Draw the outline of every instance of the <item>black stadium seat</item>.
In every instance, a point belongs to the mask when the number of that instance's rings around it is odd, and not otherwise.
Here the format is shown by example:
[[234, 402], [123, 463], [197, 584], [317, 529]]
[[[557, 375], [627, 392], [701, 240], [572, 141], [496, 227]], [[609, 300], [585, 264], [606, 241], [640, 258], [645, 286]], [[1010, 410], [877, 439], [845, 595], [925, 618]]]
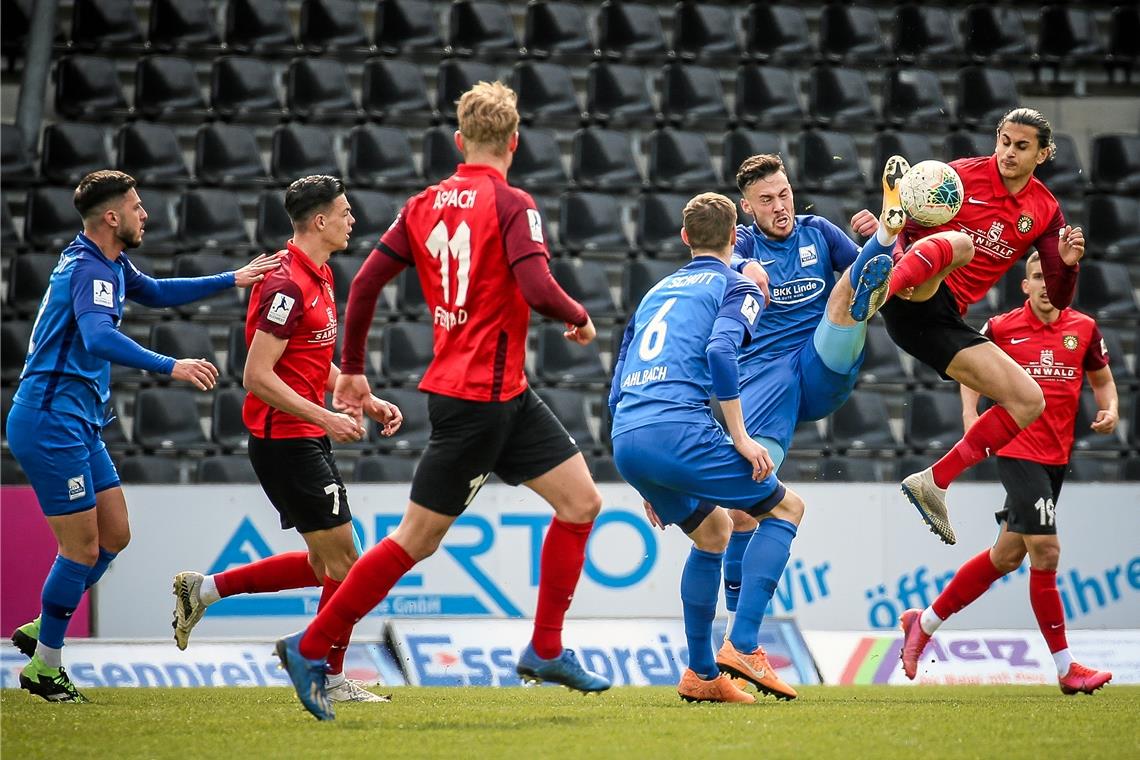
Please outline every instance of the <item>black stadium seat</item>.
[[1086, 216], [1088, 225], [1086, 241], [1090, 252], [1106, 255], [1110, 258], [1140, 260], [1140, 199], [1108, 195], [1094, 195], [1089, 198]]
[[343, 56], [348, 55], [368, 55], [370, 48], [360, 12], [360, 4], [354, 0], [303, 0], [300, 10], [298, 37], [301, 45], [311, 52]]
[[1057, 197], [1075, 197], [1083, 194], [1087, 186], [1086, 174], [1081, 164], [1075, 141], [1069, 134], [1054, 133], [1054, 139], [1057, 149], [1051, 159], [1038, 166], [1034, 175], [1044, 183]]
[[454, 120], [456, 116], [456, 103], [460, 96], [480, 81], [494, 81], [499, 78], [493, 65], [482, 61], [477, 61], [454, 59], [446, 59], [440, 63], [436, 78], [437, 90], [436, 104], [439, 111], [446, 119]]
[[584, 346], [568, 341], [563, 335], [565, 328], [562, 324], [546, 324], [538, 329], [538, 342], [535, 357], [535, 375], [542, 383], [573, 386], [584, 385], [601, 385], [607, 382], [609, 376], [601, 360], [597, 342]]
[[386, 378], [393, 383], [408, 385], [416, 384], [421, 380], [433, 357], [433, 328], [431, 324], [402, 322], [387, 325], [383, 331], [382, 346], [382, 370]]
[[619, 313], [610, 291], [606, 272], [602, 265], [596, 262], [578, 259], [561, 258], [550, 261], [550, 267], [554, 278], [570, 297], [581, 303], [594, 320], [601, 318], [616, 318]]
[[211, 104], [216, 114], [224, 119], [231, 120], [261, 122], [277, 122], [286, 115], [276, 85], [279, 75], [270, 62], [254, 57], [246, 57], [229, 55], [216, 60], [211, 70]]
[[1031, 53], [1028, 42], [1031, 38], [1027, 33], [1019, 9], [991, 3], [978, 3], [969, 6], [960, 18], [964, 52], [975, 61], [998, 63], [1023, 59]]
[[691, 196], [685, 193], [644, 193], [639, 198], [637, 214], [636, 241], [639, 249], [655, 255], [682, 255], [688, 253], [688, 246], [680, 239], [680, 230], [682, 226], [682, 211]]
[[611, 126], [651, 126], [658, 114], [651, 100], [649, 79], [644, 69], [634, 65], [603, 62], [597, 62], [590, 65], [587, 75], [587, 110], [590, 117], [597, 122]]
[[371, 251], [381, 236], [393, 222], [399, 210], [393, 197], [383, 192], [365, 189], [349, 189], [346, 194], [356, 220], [350, 244], [351, 249], [366, 253]]
[[985, 156], [992, 155], [995, 150], [996, 138], [992, 131], [971, 132], [962, 131], [949, 133], [944, 144], [945, 160], [950, 161], [964, 157]]
[[822, 482], [883, 482], [884, 478], [880, 461], [874, 458], [841, 456], [830, 456], [823, 458], [820, 462], [819, 477]]
[[596, 18], [598, 34], [598, 48], [604, 56], [629, 60], [659, 58], [663, 57], [667, 51], [661, 20], [656, 7], [648, 3], [607, 1], [599, 8]]
[[449, 13], [449, 45], [456, 55], [487, 57], [491, 56], [512, 57], [518, 54], [518, 45], [510, 9], [506, 3], [495, 0], [456, 0], [451, 5]]
[[626, 237], [621, 218], [621, 208], [613, 196], [597, 193], [581, 193], [571, 192], [562, 194], [560, 201], [560, 219], [559, 230], [560, 242], [563, 247], [574, 252], [627, 252], [630, 243]]
[[872, 175], [868, 178], [872, 188], [879, 188], [881, 169], [891, 155], [902, 155], [912, 164], [937, 157], [929, 133], [923, 132], [905, 132], [885, 131], [875, 135], [873, 147]]
[[212, 410], [212, 421], [211, 428], [212, 440], [224, 449], [234, 450], [246, 448], [248, 441], [248, 431], [243, 422], [242, 411], [247, 392], [241, 387], [215, 389]]
[[812, 120], [821, 125], [836, 128], [859, 127], [875, 123], [877, 116], [870, 95], [869, 83], [863, 72], [858, 69], [824, 66], [811, 69], [809, 90], [809, 109]]
[[960, 395], [955, 391], [918, 391], [911, 394], [904, 412], [904, 437], [908, 445], [920, 450], [946, 450], [953, 446], [963, 435], [962, 417]]
[[902, 364], [899, 350], [890, 338], [883, 324], [868, 324], [865, 346], [865, 357], [859, 373], [859, 382], [874, 384], [904, 384], [908, 380]]
[[149, 18], [148, 42], [156, 49], [200, 54], [212, 52], [218, 48], [220, 40], [216, 26], [212, 4], [205, 0], [151, 0]]
[[959, 72], [958, 83], [958, 121], [972, 129], [994, 129], [1001, 116], [1019, 104], [1020, 100], [1015, 80], [1012, 73], [1007, 70], [977, 66], [965, 68]]
[[648, 171], [650, 185], [665, 190], [703, 189], [716, 185], [717, 180], [706, 137], [700, 132], [678, 130], [669, 128], [653, 131], [648, 140]]
[[45, 126], [43, 133], [41, 160], [41, 175], [49, 182], [68, 185], [74, 188], [82, 177], [93, 171], [110, 167], [112, 163], [107, 144], [107, 131], [101, 126], [90, 124], [58, 122]]
[[342, 62], [329, 58], [301, 58], [295, 60], [289, 65], [286, 76], [286, 104], [293, 116], [302, 120], [314, 122], [353, 122], [362, 117], [364, 113], [357, 103], [349, 80], [347, 68]]
[[299, 52], [291, 22], [284, 0], [230, 0], [226, 3], [225, 40], [230, 48], [236, 51], [258, 55], [291, 55]]
[[9, 209], [7, 199], [0, 198], [0, 248], [7, 253], [16, 253], [23, 250], [23, 243], [17, 231]]
[[574, 133], [571, 154], [571, 175], [575, 184], [583, 189], [607, 191], [639, 187], [643, 181], [635, 160], [628, 131], [592, 126]]
[[323, 127], [291, 123], [277, 128], [273, 134], [270, 171], [272, 176], [282, 183], [289, 183], [299, 177], [314, 174], [341, 176], [334, 145], [334, 135], [332, 131]]
[[142, 30], [132, 0], [76, 0], [73, 6], [71, 19], [72, 45], [80, 49], [96, 49], [108, 51], [134, 51], [142, 45]]
[[1041, 62], [1056, 67], [1097, 61], [1102, 58], [1105, 50], [1097, 29], [1096, 19], [1092, 10], [1068, 3], [1048, 5], [1041, 9], [1038, 34], [1038, 56]]
[[770, 61], [798, 66], [815, 58], [815, 51], [805, 11], [799, 6], [764, 3], [751, 3], [746, 13], [744, 23], [745, 28], [744, 47], [745, 54], [760, 61]]
[[789, 68], [753, 64], [740, 67], [736, 81], [736, 115], [739, 120], [755, 127], [768, 128], [780, 126], [798, 126], [804, 121], [804, 111], [798, 96], [800, 88], [796, 72]]
[[[1074, 452], [1107, 451], [1117, 451], [1123, 449], [1124, 445], [1121, 441], [1118, 430], [1108, 435], [1093, 431], [1090, 427], [1096, 417], [1098, 410], [1098, 405], [1091, 389], [1085, 389], [1081, 394], [1074, 423]], [[1119, 361], [1119, 365], [1123, 365], [1123, 361]]]
[[158, 55], [140, 58], [136, 66], [134, 98], [135, 110], [145, 119], [179, 121], [183, 123], [191, 123], [203, 119], [207, 114], [207, 105], [200, 86], [194, 62], [184, 57]]
[[132, 439], [137, 445], [147, 450], [198, 448], [209, 448], [198, 415], [195, 391], [173, 387], [155, 387], [138, 390], [134, 404], [134, 423]]
[[74, 205], [74, 184], [70, 187], [54, 187], [40, 186], [28, 192], [24, 220], [24, 239], [27, 244], [39, 249], [58, 250], [72, 241], [82, 228], [82, 221]]
[[358, 483], [380, 482], [385, 483], [402, 482], [406, 483], [412, 480], [418, 460], [404, 456], [382, 455], [375, 455], [357, 458], [352, 473], [352, 481]]
[[684, 127], [698, 127], [709, 129], [723, 129], [729, 117], [729, 112], [725, 101], [718, 68], [678, 63], [671, 63], [664, 68], [664, 79], [661, 89], [661, 109], [666, 119]]
[[1104, 262], [1089, 262], [1082, 265], [1079, 280], [1075, 306], [1099, 319], [1118, 318], [1123, 319], [1134, 318], [1138, 311], [1136, 298], [1130, 278], [1128, 268], [1124, 263]]
[[429, 102], [423, 74], [417, 65], [408, 60], [373, 58], [364, 65], [361, 89], [362, 106], [369, 118], [384, 120], [388, 122], [412, 125], [423, 125], [438, 115]]
[[235, 455], [214, 455], [199, 460], [197, 467], [195, 481], [199, 483], [241, 483], [250, 484], [259, 482], [248, 456], [241, 454]]
[[184, 358], [205, 359], [218, 367], [218, 361], [215, 354], [208, 329], [203, 324], [178, 320], [156, 323], [150, 329], [149, 348], [154, 352], [179, 359]]
[[585, 11], [580, 2], [563, 2], [556, 0], [535, 0], [527, 2], [523, 42], [528, 54], [540, 58], [580, 57], [589, 56], [594, 49], [589, 34], [589, 26]]
[[690, 60], [714, 62], [731, 62], [738, 58], [740, 53], [736, 32], [738, 24], [732, 6], [691, 2], [677, 4], [673, 22], [673, 49], [676, 55], [683, 60]]
[[1133, 4], [1116, 6], [1111, 13], [1109, 27], [1109, 40], [1104, 61], [1109, 71], [1110, 81], [1115, 81], [1115, 73], [1118, 69], [1123, 70], [1125, 82], [1130, 83], [1132, 70], [1136, 62], [1140, 57], [1140, 8]]
[[175, 484], [181, 482], [181, 467], [179, 458], [171, 456], [147, 455], [136, 455], [122, 458], [117, 462], [116, 467], [122, 482], [138, 484]]
[[56, 64], [56, 113], [67, 119], [104, 122], [109, 119], [121, 119], [130, 112], [113, 59], [99, 56], [74, 55], [61, 57]]
[[[625, 312], [631, 315], [636, 309], [647, 291], [662, 279], [676, 271], [680, 267], [676, 262], [640, 259], [628, 263], [623, 271], [622, 286], [622, 305]], [[616, 345], [620, 348], [621, 330], [614, 330], [618, 334], [616, 338]], [[616, 347], [614, 358], [616, 362]]]
[[924, 69], [892, 69], [887, 75], [884, 85], [883, 118], [888, 124], [909, 130], [930, 129], [944, 129], [950, 123], [950, 111], [943, 95], [938, 75], [935, 71]]
[[[186, 304], [176, 308], [180, 313], [186, 316], [200, 315], [206, 317], [236, 318], [244, 315], [244, 307], [236, 288], [227, 288], [208, 298]], [[173, 271], [173, 275], [179, 277], [194, 277], [214, 274], [235, 269], [241, 264], [229, 258], [216, 253], [192, 253], [175, 257]]]
[[4, 123], [0, 126], [0, 134], [2, 134], [2, 164], [0, 164], [0, 172], [3, 176], [5, 186], [19, 186], [34, 182], [36, 173], [33, 161], [34, 151], [27, 148], [20, 128], [14, 124]]
[[856, 190], [864, 186], [864, 178], [859, 165], [854, 136], [844, 132], [811, 130], [801, 136], [798, 158], [799, 181], [805, 188], [828, 192], [840, 192]]
[[6, 318], [0, 325], [0, 380], [9, 381], [17, 379], [21, 373], [28, 349], [32, 325], [31, 321]]
[[196, 136], [195, 174], [200, 183], [225, 187], [265, 185], [270, 181], [258, 147], [257, 136], [253, 128], [244, 125], [213, 122], [200, 127]]
[[375, 391], [378, 397], [399, 407], [404, 421], [395, 436], [385, 437], [378, 434], [379, 424], [372, 427], [373, 435], [372, 440], [380, 451], [399, 451], [415, 452], [422, 451], [427, 445], [430, 435], [430, 430], [427, 395], [413, 388], [387, 388]]
[[175, 130], [169, 125], [138, 121], [126, 124], [118, 130], [117, 141], [118, 168], [134, 177], [143, 188], [153, 185], [183, 185], [191, 179], [185, 163]]
[[590, 431], [588, 405], [593, 394], [578, 390], [559, 388], [543, 388], [537, 391], [543, 402], [547, 405], [579, 447], [587, 451], [593, 448], [601, 448], [601, 444]]
[[739, 128], [726, 133], [723, 140], [722, 182], [727, 187], [735, 187], [737, 171], [745, 159], [751, 156], [761, 154], [776, 154], [785, 159], [785, 170], [794, 178], [787, 163], [788, 151], [785, 141], [780, 133]]
[[377, 0], [374, 18], [374, 44], [382, 54], [389, 55], [402, 52], [425, 51], [439, 52], [443, 46], [438, 17], [432, 0]]
[[224, 370], [227, 376], [238, 384], [242, 383], [245, 364], [248, 352], [248, 347], [245, 340], [245, 325], [241, 320], [231, 325], [227, 340], [227, 358]]
[[895, 449], [897, 445], [889, 425], [889, 416], [883, 396], [876, 392], [855, 390], [846, 403], [832, 415], [830, 429], [831, 439], [834, 447], [845, 450], [882, 449]]
[[516, 64], [512, 75], [514, 88], [518, 97], [518, 109], [521, 120], [525, 123], [546, 126], [561, 124], [567, 126], [576, 126], [582, 120], [583, 110], [578, 100], [570, 68], [560, 64], [540, 61], [524, 61]]
[[526, 188], [544, 190], [565, 185], [567, 181], [566, 173], [562, 163], [561, 153], [556, 132], [550, 129], [535, 127], [519, 127], [519, 143], [512, 162], [510, 177], [511, 183]]
[[1097, 135], [1092, 141], [1092, 179], [1097, 191], [1134, 195], [1140, 193], [1140, 134]]
[[179, 224], [179, 237], [187, 247], [205, 247], [228, 251], [244, 251], [249, 248], [250, 242], [243, 217], [239, 198], [233, 191], [214, 188], [199, 188], [189, 190], [182, 196]]
[[954, 22], [953, 12], [947, 8], [908, 2], [901, 5], [896, 9], [894, 28], [894, 50], [897, 57], [906, 62], [917, 62], [923, 65], [952, 62], [960, 57], [961, 49]]
[[455, 172], [458, 165], [463, 162], [463, 157], [455, 143], [454, 136], [454, 128], [447, 126], [436, 126], [424, 131], [422, 150], [423, 154], [422, 163], [425, 179], [430, 183], [436, 183], [450, 176]]
[[827, 60], [849, 64], [878, 62], [886, 57], [885, 37], [879, 23], [876, 11], [872, 8], [831, 3], [823, 7], [819, 20], [819, 44], [821, 56]]
[[427, 314], [426, 302], [417, 273], [414, 268], [408, 267], [398, 276], [396, 282], [396, 302], [395, 307], [397, 311], [405, 316], [413, 318], [424, 318]]

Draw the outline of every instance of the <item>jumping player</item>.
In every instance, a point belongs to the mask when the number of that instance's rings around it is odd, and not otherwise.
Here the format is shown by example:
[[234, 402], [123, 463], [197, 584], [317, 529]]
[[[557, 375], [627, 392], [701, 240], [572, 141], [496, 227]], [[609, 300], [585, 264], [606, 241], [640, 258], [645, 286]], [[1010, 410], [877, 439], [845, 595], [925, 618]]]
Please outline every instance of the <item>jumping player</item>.
[[[773, 670], [757, 640], [760, 620], [787, 561], [803, 510], [803, 501], [777, 481], [768, 451], [747, 433], [739, 386], [738, 354], [754, 337], [762, 309], [760, 289], [728, 267], [735, 237], [735, 205], [723, 195], [708, 192], [691, 199], [683, 211], [682, 237], [692, 250], [693, 261], [658, 283], [646, 294], [626, 330], [616, 363], [609, 400], [615, 463], [624, 478], [640, 492], [656, 525], [677, 524], [694, 541], [682, 575], [681, 592], [690, 663], [677, 689], [687, 701], [754, 702], [755, 698], [734, 686], [720, 671], [748, 680], [764, 691], [789, 700], [797, 695]], [[761, 523], [745, 554], [739, 619], [730, 638], [715, 655], [711, 639], [724, 552], [732, 523], [718, 505], [742, 510]], [[715, 394], [724, 412], [728, 433], [713, 419], [707, 403]]]
[[[185, 650], [192, 630], [211, 604], [230, 595], [322, 586], [318, 611], [337, 589], [358, 555], [346, 491], [330, 444], [359, 441], [365, 431], [352, 416], [324, 408], [325, 393], [333, 390], [339, 371], [333, 360], [338, 329], [332, 272], [326, 263], [332, 254], [346, 247], [354, 221], [341, 179], [316, 174], [296, 180], [285, 193], [285, 206], [295, 232], [280, 255], [281, 267], [251, 291], [245, 330], [249, 352], [242, 379], [248, 392], [243, 408], [243, 421], [250, 432], [248, 454], [265, 494], [280, 514], [282, 529], [296, 528], [308, 550], [280, 554], [215, 575], [186, 571], [174, 576], [174, 628], [177, 647]], [[348, 634], [331, 651], [325, 680], [330, 701], [387, 701], [344, 677], [343, 662], [348, 643]], [[390, 437], [403, 420], [397, 407], [370, 395], [364, 409]]]
[[[1039, 383], [1047, 402], [1044, 413], [996, 453], [1000, 478], [1007, 495], [1003, 508], [995, 514], [1002, 531], [993, 546], [965, 563], [929, 608], [904, 611], [900, 621], [905, 638], [901, 657], [907, 678], [914, 680], [923, 650], [941, 623], [979, 598], [999, 578], [1019, 568], [1027, 553], [1030, 559], [1029, 597], [1035, 618], [1055, 660], [1061, 691], [1066, 694], [1092, 693], [1110, 681], [1113, 674], [1088, 668], [1074, 661], [1068, 649], [1063, 609], [1056, 581], [1060, 547], [1055, 520], [1058, 501], [1074, 440], [1074, 421], [1078, 408], [1083, 378], [1087, 373], [1099, 410], [1090, 428], [1101, 434], [1112, 434], [1118, 420], [1118, 399], [1105, 344], [1093, 319], [1071, 308], [1057, 308], [1049, 298], [1039, 255], [1033, 252], [1028, 259], [1022, 289], [1029, 296], [1024, 306], [989, 320], [982, 332]], [[969, 430], [978, 422], [977, 407], [980, 394], [963, 385], [961, 391], [965, 427]]]
[[1004, 446], [1040, 416], [1046, 404], [1041, 389], [1013, 359], [965, 322], [962, 317], [1029, 248], [1036, 248], [1051, 301], [1058, 310], [1070, 306], [1085, 242], [1080, 228], [1067, 225], [1056, 199], [1034, 175], [1036, 168], [1053, 157], [1056, 149], [1048, 119], [1031, 108], [1016, 108], [998, 122], [994, 155], [956, 160], [950, 164], [961, 176], [965, 197], [960, 211], [950, 222], [932, 230], [909, 221], [900, 237], [900, 246], [911, 248], [897, 260], [890, 284], [891, 300], [881, 309], [890, 335], [897, 345], [938, 372], [996, 401], [945, 456], [928, 469], [904, 478], [901, 489], [934, 533], [950, 545], [956, 541], [946, 508], [946, 490], [959, 474]]
[[415, 266], [434, 324], [434, 357], [419, 387], [429, 395], [431, 437], [413, 478], [410, 503], [398, 528], [356, 562], [338, 591], [306, 630], [278, 641], [277, 650], [305, 707], [321, 721], [335, 718], [325, 693], [323, 671], [330, 648], [418, 562], [432, 555], [455, 519], [468, 507], [492, 471], [509, 484], [525, 484], [549, 502], [556, 512], [543, 544], [533, 638], [519, 659], [516, 670], [524, 679], [552, 681], [584, 692], [607, 690], [610, 681], [583, 668], [572, 650], [562, 648], [562, 624], [583, 567], [585, 546], [602, 501], [574, 441], [526, 382], [524, 363], [530, 308], [567, 324], [566, 339], [586, 345], [597, 335], [587, 312], [557, 285], [550, 274], [540, 215], [531, 197], [505, 181], [518, 141], [517, 95], [504, 84], [480, 82], [458, 99], [456, 144], [465, 158], [454, 175], [410, 199], [355, 278], [349, 296], [341, 375], [337, 379], [334, 405], [358, 417], [370, 393], [362, 367], [367, 333], [381, 288], [407, 266]]

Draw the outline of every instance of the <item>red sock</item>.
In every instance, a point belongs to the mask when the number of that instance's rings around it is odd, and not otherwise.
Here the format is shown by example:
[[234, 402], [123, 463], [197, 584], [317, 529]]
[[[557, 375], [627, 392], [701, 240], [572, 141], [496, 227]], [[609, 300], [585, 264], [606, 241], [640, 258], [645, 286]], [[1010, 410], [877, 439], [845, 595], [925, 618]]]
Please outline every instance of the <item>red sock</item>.
[[1012, 440], [1022, 429], [1003, 407], [994, 406], [982, 414], [956, 445], [932, 467], [934, 483], [941, 488], [947, 488], [961, 473], [997, 451]]
[[908, 251], [896, 260], [890, 276], [889, 294], [893, 295], [907, 288], [918, 286], [948, 267], [953, 261], [953, 246], [948, 240], [937, 238], [919, 241]]
[[571, 602], [584, 563], [586, 545], [594, 523], [566, 523], [555, 517], [548, 530], [541, 553], [539, 586], [532, 644], [537, 655], [542, 658], [549, 659], [560, 656], [563, 650], [561, 636], [565, 614]]
[[[351, 632], [351, 628], [341, 640], [335, 643], [331, 649], [327, 658], [327, 670], [330, 675], [335, 675], [343, 672], [343, 663]], [[322, 592], [318, 606], [318, 612], [325, 607], [342, 582], [326, 576], [323, 583]]]
[[242, 593], [258, 593], [300, 588], [321, 586], [309, 563], [308, 554], [305, 550], [275, 555], [259, 561], [214, 575], [214, 580], [219, 594], [222, 598]]
[[1031, 567], [1029, 583], [1030, 602], [1041, 632], [1052, 654], [1068, 648], [1063, 608], [1056, 582], [1056, 570], [1043, 570]]
[[946, 587], [931, 605], [936, 615], [943, 620], [956, 613], [977, 599], [998, 579], [1004, 575], [994, 566], [988, 549], [970, 559], [960, 567]]
[[385, 538], [382, 542], [369, 550], [357, 560], [335, 594], [330, 598], [307, 629], [300, 643], [300, 653], [308, 659], [327, 658], [333, 647], [346, 640], [356, 622], [374, 608], [389, 592], [399, 579], [416, 564], [405, 550], [390, 538]]

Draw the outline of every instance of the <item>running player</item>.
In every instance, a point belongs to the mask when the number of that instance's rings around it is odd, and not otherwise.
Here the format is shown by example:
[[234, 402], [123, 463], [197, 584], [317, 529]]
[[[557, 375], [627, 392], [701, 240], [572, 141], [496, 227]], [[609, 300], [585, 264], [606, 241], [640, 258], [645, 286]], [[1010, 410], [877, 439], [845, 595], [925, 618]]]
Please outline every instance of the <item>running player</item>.
[[[615, 462], [623, 477], [643, 495], [650, 518], [660, 527], [675, 523], [694, 541], [680, 583], [690, 663], [677, 690], [688, 701], [753, 702], [755, 698], [735, 687], [720, 671], [751, 681], [761, 690], [789, 700], [797, 695], [772, 669], [757, 639], [761, 619], [784, 567], [803, 511], [803, 501], [777, 481], [769, 451], [747, 433], [739, 385], [738, 354], [754, 337], [762, 308], [760, 289], [728, 267], [735, 238], [735, 205], [723, 195], [708, 192], [691, 199], [684, 209], [682, 238], [691, 249], [694, 260], [650, 289], [630, 321], [617, 358], [609, 401]], [[719, 652], [714, 654], [711, 638], [723, 558], [731, 523], [719, 505], [742, 510], [761, 523], [744, 556], [739, 621]], [[724, 412], [728, 433], [713, 419], [707, 403], [715, 394]]]
[[156, 280], [138, 271], [125, 252], [142, 245], [147, 217], [133, 178], [121, 172], [101, 169], [84, 177], [76, 188], [73, 202], [83, 221], [83, 230], [63, 251], [51, 277], [33, 327], [26, 360], [7, 425], [9, 447], [27, 475], [58, 544], [58, 554], [43, 585], [41, 615], [12, 634], [15, 646], [32, 659], [20, 674], [21, 687], [49, 701], [86, 702], [61, 665], [61, 650], [69, 620], [87, 588], [94, 586], [129, 540], [128, 511], [118, 475], [100, 434], [107, 420], [111, 363], [166, 375], [205, 391], [213, 387], [219, 371], [205, 359], [176, 359], [146, 350], [120, 331], [125, 299], [156, 309], [199, 300], [231, 286], [250, 287], [279, 264], [275, 256], [260, 256], [239, 270], [205, 277]]
[[[250, 432], [248, 453], [263, 490], [279, 513], [283, 529], [296, 528], [308, 550], [280, 554], [215, 575], [186, 571], [174, 576], [174, 638], [179, 649], [186, 649], [191, 631], [211, 604], [230, 595], [322, 586], [318, 611], [334, 593], [358, 555], [346, 491], [330, 444], [359, 441], [365, 430], [353, 417], [324, 408], [325, 393], [333, 390], [339, 371], [333, 361], [337, 332], [337, 316], [332, 275], [327, 262], [333, 252], [345, 249], [354, 221], [341, 179], [317, 174], [294, 181], [285, 194], [285, 205], [295, 232], [280, 255], [281, 267], [252, 289], [246, 320], [246, 339], [249, 349], [243, 380], [247, 392], [242, 419]], [[350, 631], [331, 649], [325, 683], [331, 701], [387, 701], [344, 677], [343, 664]], [[381, 425], [383, 435], [393, 435], [403, 421], [397, 407], [370, 395], [363, 410]]]
[[586, 543], [602, 501], [575, 442], [525, 381], [524, 362], [530, 308], [567, 324], [566, 339], [587, 345], [597, 334], [586, 310], [566, 295], [550, 274], [540, 215], [530, 195], [507, 184], [506, 178], [518, 141], [517, 95], [504, 84], [480, 82], [458, 99], [456, 144], [465, 158], [453, 176], [411, 198], [357, 275], [350, 290], [341, 374], [337, 380], [334, 404], [359, 417], [370, 390], [362, 369], [366, 339], [380, 289], [407, 266], [415, 266], [435, 326], [433, 359], [419, 387], [429, 395], [430, 440], [413, 477], [410, 502], [398, 528], [355, 563], [342, 586], [307, 629], [278, 641], [277, 650], [306, 708], [320, 720], [335, 718], [325, 694], [323, 671], [330, 648], [418, 562], [432, 555], [455, 519], [467, 508], [492, 471], [509, 484], [525, 484], [554, 506], [555, 515], [543, 544], [533, 638], [518, 661], [517, 670], [522, 678], [551, 681], [586, 692], [608, 689], [610, 681], [583, 668], [572, 650], [562, 648], [562, 624], [584, 563]]
[[1037, 249], [1046, 285], [1057, 310], [1070, 306], [1085, 242], [1080, 228], [1067, 225], [1056, 199], [1034, 175], [1036, 168], [1054, 157], [1055, 149], [1050, 122], [1034, 109], [1018, 108], [1007, 113], [997, 125], [995, 153], [991, 156], [959, 159], [951, 163], [962, 179], [965, 198], [960, 212], [948, 223], [932, 230], [909, 222], [900, 237], [900, 245], [910, 250], [897, 260], [890, 284], [891, 299], [882, 310], [888, 331], [897, 345], [938, 372], [998, 402], [985, 412], [950, 451], [930, 468], [904, 478], [901, 489], [934, 533], [948, 545], [956, 542], [946, 506], [946, 489], [962, 472], [1004, 446], [1040, 416], [1046, 404], [1040, 388], [1014, 360], [964, 321], [962, 317], [1029, 248]]
[[[1073, 309], [1056, 307], [1048, 295], [1039, 253], [1030, 254], [1022, 287], [1028, 298], [1024, 306], [989, 320], [982, 332], [1038, 382], [1047, 401], [1044, 414], [996, 453], [1000, 478], [1007, 495], [1003, 508], [995, 514], [1002, 531], [993, 546], [962, 565], [945, 589], [926, 610], [906, 610], [900, 620], [905, 639], [900, 655], [907, 678], [915, 679], [919, 659], [931, 636], [946, 619], [975, 601], [999, 578], [1019, 568], [1028, 552], [1030, 561], [1029, 597], [1036, 620], [1055, 660], [1061, 691], [1066, 694], [1092, 693], [1110, 681], [1113, 674], [1088, 668], [1074, 661], [1068, 649], [1063, 609], [1056, 581], [1060, 547], [1055, 520], [1058, 501], [1074, 439], [1074, 422], [1078, 408], [1083, 378], [1087, 373], [1099, 410], [1090, 428], [1101, 434], [1112, 434], [1118, 420], [1118, 399], [1105, 345], [1094, 319]], [[979, 393], [963, 385], [961, 391], [966, 430], [977, 424]]]

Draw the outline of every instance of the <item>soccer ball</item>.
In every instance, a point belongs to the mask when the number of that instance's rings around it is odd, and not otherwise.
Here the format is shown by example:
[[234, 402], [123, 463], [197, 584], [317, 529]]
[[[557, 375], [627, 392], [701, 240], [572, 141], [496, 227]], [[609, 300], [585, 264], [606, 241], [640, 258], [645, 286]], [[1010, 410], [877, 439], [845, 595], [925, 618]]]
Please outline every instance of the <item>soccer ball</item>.
[[913, 165], [900, 181], [900, 200], [906, 215], [922, 226], [933, 227], [945, 224], [955, 217], [962, 205], [964, 193], [962, 182], [954, 169], [945, 163], [934, 160], [926, 160]]

